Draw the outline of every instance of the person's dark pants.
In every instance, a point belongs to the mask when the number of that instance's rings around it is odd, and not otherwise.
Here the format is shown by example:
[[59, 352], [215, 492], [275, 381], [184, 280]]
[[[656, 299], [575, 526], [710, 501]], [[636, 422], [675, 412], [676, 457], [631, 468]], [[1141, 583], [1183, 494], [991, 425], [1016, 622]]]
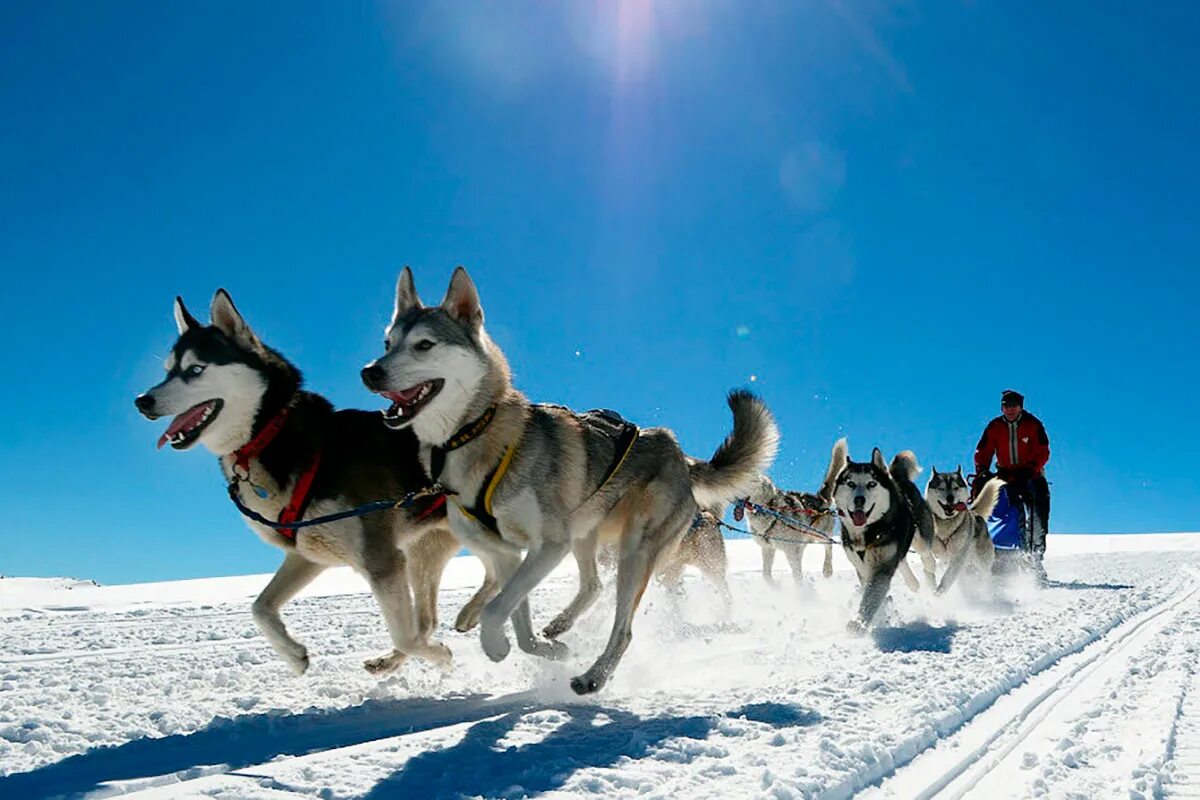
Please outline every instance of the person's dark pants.
[[1044, 475], [1036, 474], [1002, 474], [1008, 485], [1010, 496], [1018, 498], [1028, 511], [1027, 523], [1024, 527], [1022, 549], [1040, 561], [1046, 549], [1046, 539], [1050, 509], [1050, 495], [1048, 483]]

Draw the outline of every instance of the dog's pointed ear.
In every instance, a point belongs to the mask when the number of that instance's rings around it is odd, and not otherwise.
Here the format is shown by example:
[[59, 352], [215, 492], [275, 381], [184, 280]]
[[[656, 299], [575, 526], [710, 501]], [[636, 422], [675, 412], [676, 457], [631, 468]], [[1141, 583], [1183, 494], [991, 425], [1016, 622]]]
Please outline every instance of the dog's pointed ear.
[[248, 349], [255, 350], [262, 350], [263, 346], [237, 309], [227, 291], [221, 288], [214, 295], [210, 310], [211, 324], [235, 341]]
[[468, 326], [472, 331], [478, 331], [483, 323], [483, 313], [476, 287], [464, 268], [460, 266], [455, 269], [441, 308], [453, 318]]
[[956, 466], [956, 472], [961, 478], [962, 476], [962, 465], [960, 464]]
[[199, 322], [194, 318], [186, 308], [181, 297], [177, 296], [174, 302], [173, 311], [179, 334], [182, 335], [192, 328], [196, 328], [201, 326]]
[[939, 473], [936, 467], [932, 467], [931, 470], [932, 470], [930, 480], [936, 479]]
[[417, 293], [411, 267], [405, 266], [399, 276], [396, 287], [396, 293], [394, 313], [392, 321], [393, 325], [402, 317], [410, 311], [424, 307]]
[[887, 474], [887, 466], [883, 455], [879, 448], [875, 447], [872, 453], [872, 464], [877, 468]]

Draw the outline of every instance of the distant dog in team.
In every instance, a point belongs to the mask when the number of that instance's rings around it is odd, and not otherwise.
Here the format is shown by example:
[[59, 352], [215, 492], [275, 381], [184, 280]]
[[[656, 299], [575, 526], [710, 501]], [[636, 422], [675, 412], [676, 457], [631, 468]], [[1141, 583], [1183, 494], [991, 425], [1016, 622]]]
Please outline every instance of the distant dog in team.
[[[988, 531], [986, 521], [997, 503], [1003, 482], [995, 478], [986, 482], [974, 500], [970, 499], [970, 489], [960, 466], [953, 472], [939, 472], [934, 468], [925, 491], [925, 501], [933, 515], [933, 536], [931, 542], [920, 537], [914, 538], [913, 547], [921, 558], [926, 584], [940, 594], [946, 592], [953, 584], [964, 566], [971, 562], [982, 576], [990, 576], [995, 556], [995, 549]], [[939, 584], [936, 575], [937, 561], [945, 564], [945, 571]]]
[[[362, 370], [365, 385], [391, 401], [384, 420], [395, 428], [411, 427], [420, 442], [420, 456], [432, 479], [454, 492], [449, 511], [450, 526], [472, 551], [491, 564], [502, 588], [482, 611], [480, 639], [488, 658], [500, 661], [510, 652], [505, 624], [510, 617], [521, 649], [548, 657], [564, 657], [565, 646], [534, 634], [527, 596], [571, 550], [614, 540], [619, 550], [614, 622], [608, 645], [593, 665], [570, 683], [577, 694], [595, 692], [607, 682], [631, 640], [633, 616], [657, 564], [682, 538], [701, 507], [744, 497], [777, 450], [778, 432], [768, 408], [746, 391], [729, 395], [735, 429], [709, 461], [688, 462], [671, 432], [662, 428], [639, 429], [610, 412], [579, 414], [560, 406], [532, 404], [513, 387], [507, 360], [485, 331], [480, 297], [465, 270], [457, 268], [441, 305], [425, 308], [418, 297], [408, 268], [399, 279], [393, 316], [386, 332], [386, 353]], [[580, 614], [594, 599], [593, 584], [584, 583], [569, 609]]]
[[933, 521], [928, 507], [913, 481], [920, 469], [913, 452], [905, 451], [897, 454], [888, 468], [879, 448], [873, 450], [871, 461], [863, 463], [849, 461], [846, 444], [843, 438], [834, 445], [832, 461], [844, 463], [836, 478], [834, 498], [841, 524], [843, 551], [858, 573], [862, 587], [862, 595], [858, 611], [847, 626], [852, 632], [863, 633], [869, 627], [886, 597], [894, 574], [899, 569], [914, 591], [919, 587], [905, 559], [915, 535], [929, 542], [933, 535]]
[[[833, 537], [836, 525], [836, 518], [832, 506], [834, 484], [840, 465], [832, 462], [821, 486], [816, 493], [780, 490], [766, 475], [760, 476], [756, 488], [749, 496], [751, 503], [795, 520], [822, 533], [828, 540], [822, 544], [824, 549], [823, 574], [828, 578], [833, 572]], [[817, 537], [771, 513], [756, 512], [754, 506], [746, 506], [747, 524], [761, 549], [763, 578], [769, 583], [774, 584], [772, 572], [776, 550], [781, 551], [789, 563], [793, 577], [798, 584], [802, 581], [802, 555], [808, 544], [821, 542]]]
[[[335, 410], [323, 396], [303, 390], [301, 372], [253, 332], [223, 289], [211, 301], [211, 325], [200, 324], [176, 297], [174, 313], [179, 335], [166, 360], [166, 378], [136, 398], [136, 408], [149, 419], [174, 416], [158, 443], [182, 451], [200, 442], [218, 456], [221, 469], [241, 505], [268, 520], [295, 521], [344, 511], [367, 502], [401, 498], [427, 485], [412, 432], [387, 428], [378, 412]], [[428, 496], [408, 509], [394, 509], [309, 527], [278, 530], [247, 518], [247, 525], [265, 541], [285, 552], [283, 564], [252, 605], [253, 617], [273, 648], [299, 674], [308, 670], [308, 649], [288, 633], [279, 609], [329, 566], [348, 564], [365, 577], [382, 610], [394, 650], [364, 663], [367, 670], [379, 674], [395, 669], [410, 654], [447, 664], [451, 654], [443, 644], [429, 640], [436, 624], [437, 594], [443, 568], [459, 547], [447, 526], [444, 507]], [[470, 607], [459, 624], [470, 624]]]

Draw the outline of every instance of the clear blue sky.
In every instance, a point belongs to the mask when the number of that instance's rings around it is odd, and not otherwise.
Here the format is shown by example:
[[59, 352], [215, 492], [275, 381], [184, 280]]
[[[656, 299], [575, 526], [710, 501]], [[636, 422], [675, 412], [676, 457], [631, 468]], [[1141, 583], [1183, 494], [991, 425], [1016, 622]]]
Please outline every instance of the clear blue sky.
[[218, 467], [207, 451], [155, 451], [161, 427], [136, 416], [131, 399], [161, 375], [161, 358], [174, 338], [169, 302], [178, 292], [203, 311], [217, 286], [227, 287], [253, 326], [305, 370], [309, 385], [344, 406], [379, 407], [358, 383], [358, 367], [377, 354], [399, 267], [410, 262], [426, 300], [439, 299], [454, 264], [466, 264], [480, 287], [491, 333], [508, 352], [520, 387], [536, 400], [618, 408], [638, 423], [671, 425], [692, 454], [708, 454], [728, 430], [725, 390], [752, 384], [774, 407], [786, 437], [773, 475], [787, 486], [813, 486], [836, 436], [848, 435], [853, 455], [912, 447], [926, 466], [964, 464], [1003, 387], [1022, 389], [1053, 439], [1054, 531], [1197, 530], [1196, 429], [1200, 100], [1200, 5], [1180, 3], [849, 3], [819, 2], [561, 3], [5, 3], [0, 6], [0, 319], [4, 374], [0, 403], [0, 573], [94, 577], [104, 583], [272, 570], [280, 556], [248, 531], [224, 496]]

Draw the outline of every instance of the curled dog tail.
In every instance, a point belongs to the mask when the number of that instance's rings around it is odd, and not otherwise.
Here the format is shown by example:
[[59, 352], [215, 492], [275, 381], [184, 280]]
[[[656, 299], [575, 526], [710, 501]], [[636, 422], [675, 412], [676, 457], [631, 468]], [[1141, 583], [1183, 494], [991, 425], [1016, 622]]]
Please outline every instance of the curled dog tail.
[[999, 492], [1005, 483], [998, 478], [992, 478], [986, 482], [976, 498], [971, 503], [969, 509], [972, 514], [985, 519], [991, 515], [999, 498]]
[[771, 464], [777, 452], [779, 441], [779, 430], [770, 411], [758, 397], [745, 390], [734, 390], [728, 396], [728, 403], [733, 415], [733, 431], [717, 449], [709, 461], [690, 461], [689, 469], [693, 495], [702, 508], [717, 503], [727, 503], [748, 495], [757, 487], [760, 474]]
[[906, 450], [895, 455], [889, 469], [890, 474], [895, 480], [913, 482], [922, 469], [918, 463], [915, 454], [911, 451]]

